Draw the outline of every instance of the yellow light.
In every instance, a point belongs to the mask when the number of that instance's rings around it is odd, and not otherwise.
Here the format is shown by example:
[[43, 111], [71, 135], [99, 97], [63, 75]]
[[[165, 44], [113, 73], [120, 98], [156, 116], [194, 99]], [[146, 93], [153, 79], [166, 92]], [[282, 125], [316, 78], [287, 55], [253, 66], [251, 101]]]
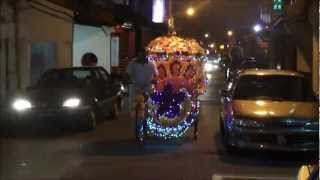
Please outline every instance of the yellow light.
[[257, 103], [256, 104], [259, 106], [264, 106], [266, 103], [263, 101], [259, 100], [255, 102]]
[[264, 116], [268, 115], [268, 112], [266, 111], [256, 111], [253, 113], [259, 116]]
[[206, 32], [204, 35], [205, 38], [208, 38], [209, 36], [208, 32], [207, 34]]
[[186, 14], [189, 16], [194, 16], [195, 13], [195, 9], [192, 7], [190, 7], [186, 10]]
[[232, 36], [233, 35], [233, 31], [229, 30], [227, 33], [228, 36]]
[[215, 45], [216, 44], [212, 43], [208, 45], [210, 46], [209, 47], [213, 49], [215, 46]]
[[206, 74], [207, 79], [210, 80], [213, 78], [212, 74]]
[[225, 48], [225, 45], [222, 44], [218, 47], [222, 50], [226, 49]]

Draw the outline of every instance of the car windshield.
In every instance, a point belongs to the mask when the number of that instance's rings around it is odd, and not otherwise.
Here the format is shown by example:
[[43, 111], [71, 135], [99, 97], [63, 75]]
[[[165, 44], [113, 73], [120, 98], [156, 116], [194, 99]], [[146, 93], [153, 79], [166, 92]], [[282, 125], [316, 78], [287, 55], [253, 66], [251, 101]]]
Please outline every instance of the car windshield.
[[258, 66], [256, 62], [254, 61], [247, 61], [249, 62], [242, 63], [241, 66], [242, 69], [257, 68]]
[[242, 62], [240, 66], [240, 69], [244, 69], [257, 68], [268, 68], [268, 66], [262, 62], [258, 60], [247, 60], [243, 62]]
[[291, 101], [308, 101], [312, 99], [310, 94], [312, 94], [310, 88], [307, 83], [305, 78], [296, 76], [271, 75], [266, 76], [248, 75], [241, 76], [236, 86], [234, 94], [234, 99], [253, 100], [268, 100]]
[[91, 70], [79, 69], [75, 70], [50, 70], [44, 73], [43, 75], [37, 84], [38, 87], [52, 88], [53, 87], [59, 88], [72, 87], [85, 87], [91, 84], [95, 76]]

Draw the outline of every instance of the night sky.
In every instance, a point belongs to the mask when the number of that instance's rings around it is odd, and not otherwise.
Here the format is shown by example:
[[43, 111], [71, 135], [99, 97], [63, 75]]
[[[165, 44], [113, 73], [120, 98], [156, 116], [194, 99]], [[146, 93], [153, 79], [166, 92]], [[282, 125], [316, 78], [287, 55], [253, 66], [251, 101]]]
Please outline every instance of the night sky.
[[[258, 23], [260, 8], [263, 7], [271, 7], [271, 0], [172, 0], [173, 8], [173, 16], [175, 17], [176, 29], [179, 35], [196, 38], [196, 39], [201, 40], [205, 32], [209, 32], [210, 36], [209, 41], [216, 42], [223, 42], [226, 35], [226, 30], [231, 29], [235, 31], [235, 33], [242, 31], [246, 29], [250, 29], [257, 21]], [[188, 17], [185, 13], [186, 9], [191, 5], [196, 8], [196, 13], [194, 17]]]

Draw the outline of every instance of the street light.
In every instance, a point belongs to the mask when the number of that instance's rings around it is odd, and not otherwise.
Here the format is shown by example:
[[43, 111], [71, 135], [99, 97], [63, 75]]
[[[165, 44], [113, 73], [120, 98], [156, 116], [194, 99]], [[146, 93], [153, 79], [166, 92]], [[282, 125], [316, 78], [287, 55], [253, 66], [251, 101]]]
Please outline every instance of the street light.
[[195, 9], [192, 7], [188, 7], [186, 11], [186, 14], [191, 17], [194, 16], [195, 12]]
[[223, 44], [222, 44], [219, 46], [220, 50], [224, 50], [225, 49], [225, 45]]
[[233, 31], [229, 30], [228, 32], [227, 30], [227, 34], [229, 37], [233, 35]]
[[215, 45], [216, 44], [212, 43], [208, 45], [210, 46], [209, 47], [213, 49], [215, 46]]
[[204, 36], [205, 38], [209, 38], [209, 33], [205, 33]]
[[262, 29], [261, 25], [257, 24], [253, 27], [253, 30], [256, 32], [260, 32]]

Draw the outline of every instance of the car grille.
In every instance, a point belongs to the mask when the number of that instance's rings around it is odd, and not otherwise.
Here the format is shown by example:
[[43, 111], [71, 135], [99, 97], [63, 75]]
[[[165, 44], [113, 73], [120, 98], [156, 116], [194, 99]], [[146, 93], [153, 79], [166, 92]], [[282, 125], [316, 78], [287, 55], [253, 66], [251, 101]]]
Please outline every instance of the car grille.
[[283, 142], [279, 142], [279, 136], [277, 135], [250, 135], [245, 138], [246, 140], [254, 143], [277, 144], [293, 146], [297, 145], [308, 144], [312, 144], [316, 145], [318, 142], [318, 136], [316, 135], [285, 135], [281, 137], [285, 140]]
[[308, 135], [303, 136], [299, 136], [289, 135], [291, 136], [286, 136], [288, 144], [300, 144], [314, 142], [314, 143], [318, 142], [318, 136], [314, 135], [310, 135], [306, 136]]
[[305, 124], [310, 121], [309, 120], [285, 118], [284, 119], [274, 118], [272, 119], [268, 119], [258, 120], [263, 122], [265, 130], [266, 129], [294, 129], [301, 128], [305, 127]]
[[50, 102], [36, 102], [38, 103], [34, 103], [34, 107], [38, 109], [50, 109], [57, 108], [62, 105], [56, 103]]

